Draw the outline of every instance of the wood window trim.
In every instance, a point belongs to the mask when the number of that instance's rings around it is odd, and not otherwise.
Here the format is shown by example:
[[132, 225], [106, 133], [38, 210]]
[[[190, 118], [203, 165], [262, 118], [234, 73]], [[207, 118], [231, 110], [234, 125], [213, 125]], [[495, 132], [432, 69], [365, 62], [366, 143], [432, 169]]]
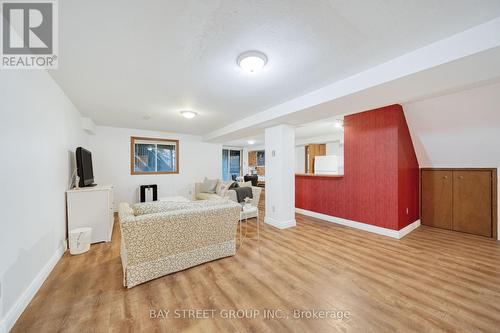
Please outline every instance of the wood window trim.
[[422, 217], [422, 172], [427, 171], [487, 171], [491, 172], [492, 180], [492, 192], [491, 196], [492, 204], [492, 238], [496, 240], [500, 240], [498, 236], [498, 195], [497, 191], [498, 187], [497, 168], [455, 168], [451, 167], [449, 168], [443, 167], [439, 168], [425, 167], [419, 169], [419, 205], [420, 217]]
[[[143, 137], [139, 137], [131, 136], [130, 155], [130, 175], [148, 175], [169, 174], [179, 174], [179, 140], [172, 139], [158, 138]], [[175, 155], [176, 159], [176, 171], [157, 171], [153, 172], [135, 171], [135, 141], [141, 141], [162, 142], [174, 142], [176, 145], [176, 151]]]

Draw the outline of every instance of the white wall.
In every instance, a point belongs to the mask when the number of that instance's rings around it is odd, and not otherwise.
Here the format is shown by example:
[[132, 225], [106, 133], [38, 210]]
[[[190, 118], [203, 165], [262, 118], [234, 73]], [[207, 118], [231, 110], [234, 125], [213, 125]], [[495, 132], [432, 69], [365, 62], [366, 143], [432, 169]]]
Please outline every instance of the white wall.
[[326, 155], [335, 155], [339, 156], [340, 154], [340, 143], [339, 141], [335, 141], [333, 142], [327, 142], [326, 145]]
[[0, 261], [0, 277], [1, 287], [0, 310], [1, 325], [7, 330], [11, 327], [52, 268], [62, 254], [66, 233], [65, 193], [74, 164], [74, 151], [77, 146], [87, 144], [87, 137], [81, 127], [81, 116], [71, 102], [45, 70], [5, 70], [0, 72], [0, 149], [2, 156], [0, 166], [0, 200], [1, 204]]
[[499, 83], [412, 103], [404, 104], [404, 110], [418, 159], [420, 167], [500, 167], [500, 85]]
[[300, 145], [295, 147], [295, 173], [305, 173], [305, 145]]
[[342, 140], [337, 141], [329, 142], [326, 143], [326, 154], [329, 155], [335, 155], [339, 156], [339, 164], [338, 173], [343, 175], [344, 171], [344, 150], [343, 137]]
[[[201, 142], [201, 137], [196, 136], [162, 132], [109, 127], [97, 126], [95, 135], [90, 137], [90, 151], [92, 151], [95, 182], [99, 184], [115, 184], [115, 203], [126, 202], [139, 202], [139, 186], [147, 184], [158, 184], [158, 197], [177, 195], [191, 197], [194, 190], [194, 183], [201, 181], [206, 177], [211, 178], [221, 178], [222, 144]], [[179, 145], [179, 174], [149, 175], [130, 175], [130, 144], [131, 136], [176, 139], [180, 140]]]
[[265, 148], [266, 170], [265, 221], [265, 222], [279, 228], [285, 228], [295, 226], [295, 178], [294, 174], [295, 164], [294, 160], [295, 158], [294, 150], [295, 134], [294, 128], [288, 125], [279, 125], [265, 129]]

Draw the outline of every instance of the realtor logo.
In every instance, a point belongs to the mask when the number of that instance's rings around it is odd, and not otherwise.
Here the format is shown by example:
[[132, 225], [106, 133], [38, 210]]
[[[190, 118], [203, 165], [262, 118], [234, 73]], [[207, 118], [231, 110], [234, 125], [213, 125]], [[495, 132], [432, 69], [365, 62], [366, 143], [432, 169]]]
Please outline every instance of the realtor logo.
[[2, 69], [17, 69], [21, 68], [28, 69], [53, 69], [57, 68], [57, 5], [56, 0], [21, 1], [5, 0], [1, 4], [2, 17], [1, 66]]

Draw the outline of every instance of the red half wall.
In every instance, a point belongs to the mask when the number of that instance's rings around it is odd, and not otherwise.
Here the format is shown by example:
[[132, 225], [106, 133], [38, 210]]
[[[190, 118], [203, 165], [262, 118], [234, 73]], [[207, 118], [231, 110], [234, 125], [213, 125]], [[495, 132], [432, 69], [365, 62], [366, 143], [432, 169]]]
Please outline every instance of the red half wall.
[[392, 105], [378, 109], [346, 116], [344, 120], [344, 176], [338, 178], [326, 177], [296, 176], [296, 207], [307, 210], [391, 229], [399, 230], [419, 218], [418, 196], [419, 182], [418, 163], [401, 105]]
[[398, 135], [398, 230], [401, 229], [419, 219], [420, 214], [419, 205], [419, 167], [418, 162], [404, 114], [400, 105], [401, 110], [399, 118]]

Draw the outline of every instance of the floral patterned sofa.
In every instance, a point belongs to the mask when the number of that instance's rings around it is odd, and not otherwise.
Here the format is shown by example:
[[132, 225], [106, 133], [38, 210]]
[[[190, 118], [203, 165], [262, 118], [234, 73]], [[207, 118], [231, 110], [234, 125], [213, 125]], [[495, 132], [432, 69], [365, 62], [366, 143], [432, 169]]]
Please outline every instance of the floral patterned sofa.
[[121, 233], [121, 257], [124, 275], [124, 286], [129, 288], [156, 278], [210, 261], [225, 257], [234, 255], [236, 251], [235, 244], [236, 229], [240, 214], [241, 206], [229, 200], [212, 200], [192, 202], [155, 202], [130, 205], [126, 202], [119, 205], [119, 217]]

